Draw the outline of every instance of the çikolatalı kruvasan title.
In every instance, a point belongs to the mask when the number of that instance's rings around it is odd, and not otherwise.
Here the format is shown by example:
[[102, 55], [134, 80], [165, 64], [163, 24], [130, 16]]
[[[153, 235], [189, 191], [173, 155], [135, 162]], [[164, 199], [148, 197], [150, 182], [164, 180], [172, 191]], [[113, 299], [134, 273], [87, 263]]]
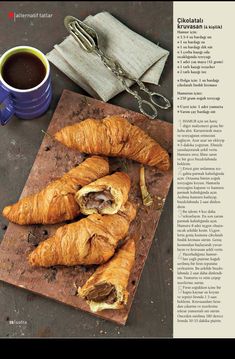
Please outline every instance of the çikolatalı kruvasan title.
[[177, 18], [177, 29], [187, 30], [188, 29], [222, 29], [222, 25], [206, 25], [204, 24], [204, 20], [201, 18]]

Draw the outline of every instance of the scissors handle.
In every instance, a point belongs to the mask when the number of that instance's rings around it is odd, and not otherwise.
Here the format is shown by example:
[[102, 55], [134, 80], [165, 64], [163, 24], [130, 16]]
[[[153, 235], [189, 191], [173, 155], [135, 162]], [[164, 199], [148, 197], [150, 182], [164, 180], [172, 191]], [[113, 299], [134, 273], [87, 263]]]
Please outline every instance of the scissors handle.
[[125, 77], [120, 77], [120, 79], [126, 91], [136, 98], [135, 99], [138, 101], [139, 108], [141, 113], [151, 118], [151, 119], [155, 119], [157, 117], [158, 113], [156, 106], [155, 106], [150, 102], [146, 100], [145, 100], [139, 95], [137, 91], [131, 89], [127, 84], [124, 78]]
[[[140, 89], [141, 90], [150, 96], [149, 97], [149, 98], [152, 103], [158, 107], [162, 109], [167, 109], [171, 107], [171, 104], [169, 100], [163, 95], [159, 93], [155, 92], [151, 92], [144, 84], [141, 80], [137, 79], [135, 81], [138, 85]], [[159, 100], [160, 98], [160, 102]]]

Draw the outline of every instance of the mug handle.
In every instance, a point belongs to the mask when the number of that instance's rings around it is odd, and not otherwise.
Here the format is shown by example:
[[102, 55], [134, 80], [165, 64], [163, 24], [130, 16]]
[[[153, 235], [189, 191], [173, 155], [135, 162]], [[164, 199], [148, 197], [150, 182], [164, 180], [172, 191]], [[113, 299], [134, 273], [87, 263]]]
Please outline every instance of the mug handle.
[[0, 123], [2, 126], [6, 125], [14, 114], [14, 109], [12, 101], [11, 94], [4, 88], [3, 88], [0, 83]]

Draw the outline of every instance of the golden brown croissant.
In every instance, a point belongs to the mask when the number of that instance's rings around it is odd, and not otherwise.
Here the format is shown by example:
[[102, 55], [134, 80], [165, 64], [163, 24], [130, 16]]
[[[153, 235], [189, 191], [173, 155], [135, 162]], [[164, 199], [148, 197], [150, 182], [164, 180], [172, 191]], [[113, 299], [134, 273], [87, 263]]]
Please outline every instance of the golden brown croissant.
[[106, 214], [113, 214], [117, 213], [120, 209], [127, 201], [131, 183], [130, 178], [126, 173], [121, 172], [117, 172], [113, 174], [99, 179], [85, 186], [76, 193], [75, 198], [79, 206], [82, 213], [87, 215], [95, 213]]
[[78, 289], [78, 294], [87, 301], [92, 312], [100, 311], [106, 309], [121, 309], [127, 303], [128, 295], [127, 287], [130, 274], [135, 258], [135, 243], [133, 239], [129, 239], [108, 262], [99, 267], [83, 286], [84, 287]]
[[111, 156], [125, 157], [147, 165], [158, 167], [161, 170], [168, 170], [170, 166], [170, 161], [169, 156], [166, 150], [162, 148], [159, 144], [150, 137], [140, 128], [131, 124], [125, 119], [119, 116], [111, 116], [103, 119], [104, 120], [87, 119], [79, 123], [65, 127], [55, 134], [56, 139], [68, 147], [90, 154], [101, 154]]
[[38, 193], [26, 197], [20, 200], [15, 204], [5, 207], [2, 214], [10, 221], [21, 225], [30, 224], [50, 224], [57, 223], [75, 218], [80, 212], [79, 207], [75, 199], [75, 194], [79, 188], [109, 173], [109, 164], [103, 157], [94, 156], [87, 159], [79, 165], [71, 170], [60, 178], [50, 183], [42, 190]]
[[69, 266], [76, 265], [83, 265], [100, 264], [105, 262], [112, 256], [119, 241], [127, 235], [130, 223], [135, 217], [136, 211], [133, 205], [128, 201], [118, 214], [108, 215], [93, 214], [77, 222], [62, 226], [57, 230], [53, 236], [41, 243], [39, 245], [29, 256], [29, 263], [34, 266], [40, 266], [47, 267], [55, 265], [65, 265]]

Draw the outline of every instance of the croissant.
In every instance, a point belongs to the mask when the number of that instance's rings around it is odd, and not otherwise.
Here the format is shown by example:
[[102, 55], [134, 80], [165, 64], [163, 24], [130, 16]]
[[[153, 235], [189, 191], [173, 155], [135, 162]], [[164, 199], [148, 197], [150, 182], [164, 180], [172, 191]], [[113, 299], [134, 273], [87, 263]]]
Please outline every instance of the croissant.
[[20, 200], [15, 204], [5, 207], [2, 214], [10, 221], [22, 225], [39, 223], [40, 224], [51, 224], [73, 219], [79, 214], [80, 210], [75, 198], [75, 194], [79, 188], [99, 178], [108, 174], [109, 170], [109, 164], [105, 159], [97, 156], [92, 157], [87, 159], [79, 165], [71, 170], [60, 178], [50, 183], [42, 190], [38, 193], [26, 197]]
[[125, 119], [119, 116], [111, 116], [103, 119], [104, 120], [87, 119], [79, 123], [69, 126], [63, 128], [55, 134], [56, 140], [71, 148], [90, 154], [102, 154], [108, 156], [112, 156], [125, 157], [150, 166], [155, 166], [162, 170], [168, 170], [170, 167], [170, 160], [167, 151], [161, 147], [158, 143], [146, 134], [143, 130], [136, 126], [131, 124]]
[[106, 214], [112, 214], [117, 213], [120, 209], [127, 201], [131, 183], [130, 178], [126, 173], [121, 172], [117, 172], [99, 179], [85, 186], [76, 193], [75, 198], [78, 204], [82, 213], [87, 215], [95, 213]]
[[29, 263], [33, 266], [40, 266], [47, 267], [55, 265], [68, 265], [66, 266], [100, 264], [106, 262], [112, 256], [119, 241], [127, 235], [130, 223], [135, 218], [136, 212], [135, 207], [128, 201], [118, 214], [108, 215], [93, 214], [77, 222], [62, 226], [56, 231], [54, 235], [41, 243], [29, 256]]
[[108, 262], [100, 266], [82, 287], [78, 289], [78, 294], [87, 301], [92, 312], [97, 312], [106, 309], [122, 309], [127, 302], [128, 296], [127, 286], [130, 274], [135, 258], [135, 243], [133, 239], [129, 239]]

